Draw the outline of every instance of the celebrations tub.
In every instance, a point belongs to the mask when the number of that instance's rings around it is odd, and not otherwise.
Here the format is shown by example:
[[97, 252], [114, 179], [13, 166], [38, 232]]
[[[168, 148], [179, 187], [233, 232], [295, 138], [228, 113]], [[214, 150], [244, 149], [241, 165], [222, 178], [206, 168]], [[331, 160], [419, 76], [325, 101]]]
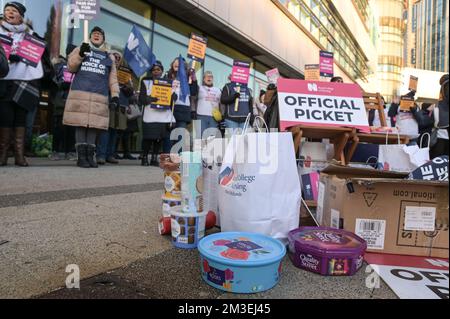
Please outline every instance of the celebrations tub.
[[349, 276], [353, 275], [360, 269], [363, 264], [363, 259], [367, 246], [366, 242], [358, 236], [348, 231], [325, 227], [301, 227], [288, 233], [289, 247], [289, 256], [296, 267], [323, 275], [336, 276]]
[[179, 248], [188, 249], [193, 249], [197, 248], [198, 243], [205, 235], [206, 217], [207, 213], [193, 214], [189, 214], [179, 211], [181, 212], [171, 212], [171, 227], [172, 241], [175, 247]]
[[201, 240], [198, 247], [201, 257], [201, 272], [203, 280], [208, 284], [218, 289], [234, 293], [243, 293], [247, 294], [261, 292], [272, 288], [280, 281], [281, 265], [282, 260], [286, 253], [286, 248], [282, 243], [275, 239], [257, 234], [237, 232], [225, 232], [215, 234], [208, 236]]

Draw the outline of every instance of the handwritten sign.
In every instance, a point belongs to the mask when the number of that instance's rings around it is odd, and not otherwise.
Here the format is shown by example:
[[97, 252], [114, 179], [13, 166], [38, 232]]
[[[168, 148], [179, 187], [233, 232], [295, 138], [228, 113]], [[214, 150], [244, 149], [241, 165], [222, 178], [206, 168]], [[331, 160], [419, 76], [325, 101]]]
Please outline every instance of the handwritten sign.
[[334, 75], [334, 56], [332, 52], [322, 51], [320, 51], [320, 75], [324, 77], [333, 77]]
[[2, 34], [0, 34], [0, 43], [2, 46], [5, 52], [7, 60], [9, 57], [12, 51], [13, 40], [12, 38]]
[[151, 107], [155, 109], [170, 109], [171, 107], [172, 89], [172, 83], [169, 81], [159, 79], [161, 80], [154, 80], [152, 87], [151, 93], [151, 97], [159, 99], [156, 103], [152, 103]]
[[247, 85], [249, 81], [250, 73], [250, 66], [251, 64], [247, 62], [239, 61], [235, 60], [233, 64], [233, 66], [231, 78], [231, 82]]
[[192, 33], [191, 36], [188, 49], [188, 58], [189, 58], [200, 63], [203, 63], [205, 59], [207, 46], [207, 38], [197, 35]]
[[320, 65], [318, 64], [306, 64], [305, 67], [305, 80], [310, 81], [320, 81]]
[[29, 34], [26, 34], [20, 44], [17, 50], [17, 55], [21, 58], [23, 63], [33, 67], [37, 67], [44, 53], [46, 44], [45, 42], [38, 39]]
[[118, 68], [117, 75], [119, 84], [129, 84], [132, 80], [132, 70], [126, 67], [122, 66]]
[[409, 84], [409, 89], [410, 91], [414, 91], [417, 92], [418, 84], [418, 77], [412, 76], [411, 74]]
[[370, 132], [368, 120], [363, 98], [362, 93], [358, 85], [326, 82], [318, 82], [288, 79], [280, 79], [278, 82], [278, 95], [281, 130], [284, 131], [288, 128], [298, 125], [308, 125], [328, 127], [352, 127], [364, 132]]
[[270, 70], [265, 73], [268, 79], [269, 83], [276, 84], [277, 84], [278, 79], [281, 77], [279, 72], [278, 68], [276, 68], [271, 70]]

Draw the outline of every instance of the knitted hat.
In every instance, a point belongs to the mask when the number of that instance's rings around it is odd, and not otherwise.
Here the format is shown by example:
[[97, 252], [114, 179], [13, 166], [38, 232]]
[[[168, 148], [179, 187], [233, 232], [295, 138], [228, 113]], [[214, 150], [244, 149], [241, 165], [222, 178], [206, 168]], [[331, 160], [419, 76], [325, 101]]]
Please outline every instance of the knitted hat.
[[91, 30], [90, 34], [90, 38], [94, 32], [100, 32], [102, 34], [104, 41], [106, 40], [105, 31], [101, 28], [97, 26], [96, 26]]
[[162, 72], [164, 72], [164, 68], [161, 62], [162, 61], [156, 60], [153, 64], [151, 70], [152, 71], [155, 67], [159, 67], [160, 68]]
[[18, 2], [14, 1], [10, 2], [9, 2], [4, 6], [4, 10], [8, 7], [13, 7], [18, 10], [21, 16], [23, 17], [25, 16], [26, 8], [24, 5]]

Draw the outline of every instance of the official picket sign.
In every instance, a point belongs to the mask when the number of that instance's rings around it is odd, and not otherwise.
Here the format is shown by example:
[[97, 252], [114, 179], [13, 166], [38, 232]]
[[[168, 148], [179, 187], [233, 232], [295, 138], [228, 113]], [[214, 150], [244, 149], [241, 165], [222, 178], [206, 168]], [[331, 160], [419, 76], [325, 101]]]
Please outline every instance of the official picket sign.
[[158, 99], [157, 103], [152, 103], [151, 107], [155, 109], [167, 109], [171, 107], [172, 88], [172, 84], [170, 81], [162, 80], [154, 80], [152, 87], [151, 96]]
[[80, 19], [85, 20], [92, 20], [97, 18], [100, 12], [100, 0], [75, 0], [75, 4], [76, 4], [78, 8], [77, 12], [80, 16]]
[[282, 132], [290, 127], [298, 125], [304, 125], [346, 127], [353, 127], [365, 132], [370, 132], [367, 115], [361, 91], [358, 85], [326, 82], [318, 82], [288, 79], [280, 79], [278, 82], [278, 96], [280, 116], [280, 125]]
[[200, 63], [203, 63], [205, 59], [206, 54], [207, 44], [208, 41], [206, 37], [202, 37], [193, 33], [192, 32], [188, 48], [188, 58], [189, 58]]
[[20, 44], [17, 50], [17, 55], [22, 58], [22, 62], [28, 65], [33, 67], [37, 67], [44, 53], [45, 49], [46, 43], [32, 36], [33, 35], [26, 34]]
[[13, 40], [12, 38], [2, 34], [0, 34], [0, 43], [4, 49], [7, 59], [9, 59], [10, 54], [11, 54], [13, 42]]
[[241, 61], [234, 61], [233, 66], [231, 78], [231, 82], [247, 85], [249, 81], [250, 73], [250, 63]]

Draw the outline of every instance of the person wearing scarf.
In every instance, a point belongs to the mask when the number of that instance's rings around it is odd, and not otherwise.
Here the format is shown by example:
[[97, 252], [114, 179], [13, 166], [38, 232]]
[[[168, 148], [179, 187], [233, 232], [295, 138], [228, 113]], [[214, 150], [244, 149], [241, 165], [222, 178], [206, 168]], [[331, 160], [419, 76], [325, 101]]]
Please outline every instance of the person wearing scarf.
[[42, 80], [48, 78], [52, 78], [52, 68], [47, 49], [36, 67], [25, 64], [17, 54], [17, 51], [22, 41], [27, 34], [31, 35], [42, 40], [24, 21], [26, 10], [25, 6], [18, 2], [7, 2], [4, 7], [3, 18], [0, 22], [0, 34], [12, 38], [13, 43], [11, 53], [9, 57], [9, 71], [6, 76], [0, 79], [0, 166], [7, 166], [7, 153], [10, 141], [10, 137], [14, 134], [15, 165], [23, 167], [29, 166], [25, 157], [26, 121], [28, 112], [34, 112], [39, 103]]
[[214, 118], [213, 113], [215, 109], [219, 110], [220, 101], [222, 92], [221, 92], [220, 88], [214, 86], [214, 77], [212, 71], [205, 71], [203, 78], [203, 82], [199, 89], [196, 112], [197, 114], [197, 120], [201, 120], [201, 128], [198, 133], [199, 133], [198, 138], [205, 138], [208, 136], [203, 136], [205, 131], [209, 129], [217, 129], [218, 124]]
[[64, 125], [72, 126], [76, 127], [76, 149], [78, 158], [77, 166], [84, 168], [97, 168], [98, 166], [95, 157], [97, 136], [102, 131], [107, 131], [109, 128], [109, 111], [110, 107], [114, 109], [118, 108], [120, 104], [119, 99], [119, 92], [120, 92], [114, 55], [108, 52], [105, 40], [105, 33], [100, 27], [94, 27], [90, 34], [90, 43], [84, 43], [79, 47], [75, 48], [68, 58], [68, 70], [75, 74], [67, 100], [63, 118]]
[[433, 159], [437, 157], [445, 155], [449, 156], [449, 75], [445, 74], [440, 80], [441, 89], [440, 94], [440, 99], [438, 103], [434, 109], [434, 113], [435, 129], [437, 132], [437, 141], [435, 145], [431, 147], [430, 156]]

